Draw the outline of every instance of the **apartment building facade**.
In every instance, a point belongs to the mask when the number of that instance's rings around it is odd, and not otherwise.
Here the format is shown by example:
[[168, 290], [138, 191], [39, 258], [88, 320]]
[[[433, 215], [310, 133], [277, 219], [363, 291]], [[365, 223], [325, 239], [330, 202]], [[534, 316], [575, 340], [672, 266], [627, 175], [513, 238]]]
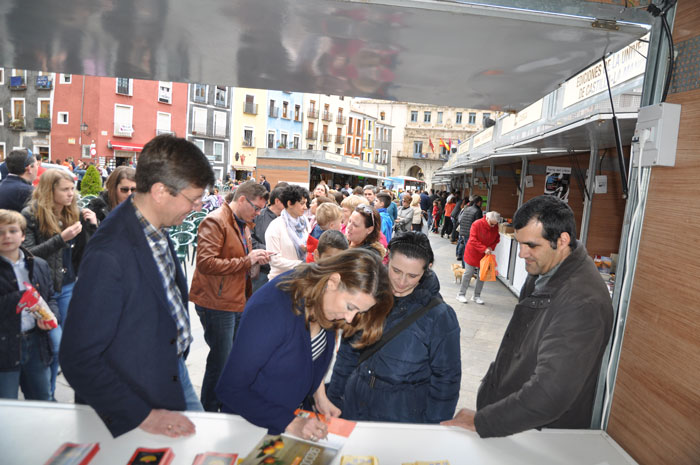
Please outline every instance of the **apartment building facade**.
[[297, 150], [302, 147], [303, 133], [303, 93], [269, 90], [267, 98], [267, 121], [266, 142], [265, 147], [269, 149], [292, 149]]
[[46, 73], [18, 69], [0, 68], [0, 162], [4, 160], [6, 155], [15, 148], [28, 148], [48, 160], [51, 155], [50, 145], [51, 135], [51, 110], [53, 102], [55, 77], [54, 73]]
[[345, 138], [348, 114], [350, 109], [350, 99], [340, 96], [320, 94], [312, 94], [304, 93], [304, 118], [303, 122], [304, 130], [304, 148], [311, 150], [319, 150], [343, 155], [345, 151]]
[[220, 85], [190, 84], [188, 90], [188, 108], [187, 112], [188, 124], [187, 139], [199, 147], [209, 160], [216, 175], [217, 179], [224, 179], [230, 165], [231, 155], [231, 126], [232, 120], [231, 107], [232, 95], [231, 88]]
[[257, 148], [266, 148], [266, 134], [268, 119], [268, 91], [263, 89], [233, 88], [232, 110], [231, 151], [232, 155], [229, 169], [234, 168], [236, 179], [243, 180], [254, 175], [257, 164]]

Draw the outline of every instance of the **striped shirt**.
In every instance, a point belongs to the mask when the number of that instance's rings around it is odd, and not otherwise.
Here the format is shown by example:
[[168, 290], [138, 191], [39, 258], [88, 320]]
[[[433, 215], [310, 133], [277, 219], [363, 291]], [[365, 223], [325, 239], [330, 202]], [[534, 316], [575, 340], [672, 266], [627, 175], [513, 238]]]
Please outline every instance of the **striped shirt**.
[[177, 350], [180, 357], [186, 351], [193, 339], [191, 334], [188, 314], [179, 289], [176, 282], [176, 270], [177, 262], [170, 251], [167, 231], [155, 228], [134, 205], [136, 216], [144, 231], [148, 243], [153, 253], [154, 258], [161, 276], [169, 305], [169, 311], [175, 322], [177, 330]]
[[326, 339], [326, 333], [325, 329], [321, 328], [318, 334], [311, 338], [311, 344], [312, 360], [314, 361], [322, 355], [326, 348], [327, 343]]

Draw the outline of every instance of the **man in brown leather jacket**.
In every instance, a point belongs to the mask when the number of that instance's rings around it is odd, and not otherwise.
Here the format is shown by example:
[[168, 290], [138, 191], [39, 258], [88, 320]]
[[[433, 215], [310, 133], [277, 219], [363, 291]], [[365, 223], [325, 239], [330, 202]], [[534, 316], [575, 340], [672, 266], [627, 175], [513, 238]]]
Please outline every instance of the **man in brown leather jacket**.
[[231, 349], [240, 318], [248, 298], [252, 292], [251, 275], [259, 271], [259, 265], [268, 263], [270, 254], [267, 250], [253, 249], [251, 234], [248, 226], [266, 205], [268, 193], [264, 186], [249, 180], [238, 187], [232, 201], [209, 214], [199, 225], [197, 259], [189, 296], [194, 305], [203, 327], [205, 340], [210, 348], [201, 393], [201, 402], [206, 411], [219, 411], [220, 404], [214, 391], [217, 382]]
[[574, 214], [567, 204], [553, 196], [544, 195], [529, 200], [514, 215], [515, 237], [520, 246], [519, 256], [525, 260], [528, 277], [521, 291], [519, 299], [496, 356], [481, 384], [477, 398], [477, 412], [464, 408], [453, 419], [442, 424], [458, 426], [475, 431], [482, 437], [506, 436], [534, 428], [556, 428], [577, 429], [590, 428], [597, 384], [602, 358], [612, 329], [613, 311], [608, 289], [582, 244], [576, 242]]

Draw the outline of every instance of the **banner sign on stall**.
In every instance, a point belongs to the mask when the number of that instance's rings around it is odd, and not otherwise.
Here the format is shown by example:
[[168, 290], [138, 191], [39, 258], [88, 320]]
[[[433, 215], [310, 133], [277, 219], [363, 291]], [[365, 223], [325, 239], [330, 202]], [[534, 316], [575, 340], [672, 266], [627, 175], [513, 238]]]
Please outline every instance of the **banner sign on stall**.
[[567, 203], [569, 194], [571, 167], [564, 167], [546, 166], [546, 179], [544, 193], [546, 195], [553, 195]]
[[510, 115], [502, 120], [501, 131], [501, 135], [504, 135], [516, 129], [527, 125], [542, 118], [543, 99], [541, 99], [527, 107], [516, 114]]
[[481, 132], [474, 136], [473, 143], [473, 149], [484, 144], [491, 141], [493, 137], [493, 127], [489, 127]]

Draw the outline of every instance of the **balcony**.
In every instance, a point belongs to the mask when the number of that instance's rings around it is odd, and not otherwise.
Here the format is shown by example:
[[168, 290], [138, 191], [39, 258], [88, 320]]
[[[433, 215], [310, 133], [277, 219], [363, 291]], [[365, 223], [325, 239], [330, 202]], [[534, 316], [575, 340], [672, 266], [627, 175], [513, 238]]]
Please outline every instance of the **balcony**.
[[426, 153], [413, 153], [413, 158], [424, 158], [422, 159], [428, 158], [428, 154]]
[[336, 135], [335, 138], [335, 144], [344, 144], [345, 142], [345, 136], [341, 135]]
[[301, 116], [301, 114], [295, 114], [294, 119], [294, 121], [299, 122], [301, 122], [302, 121]]
[[242, 142], [242, 147], [254, 147], [255, 143], [255, 139], [253, 138], [247, 138], [249, 139], [244, 138]]
[[338, 114], [337, 118], [336, 119], [336, 123], [339, 124], [345, 125], [347, 120], [347, 117], [343, 116], [342, 114]]
[[10, 120], [9, 125], [10, 129], [17, 131], [20, 131], [25, 129], [25, 120], [22, 116], [21, 118], [17, 118], [13, 119]]
[[50, 132], [51, 128], [51, 122], [50, 118], [46, 117], [38, 117], [34, 119], [34, 129], [39, 132]]
[[132, 125], [128, 123], [115, 123], [114, 128], [114, 136], [132, 138], [134, 130]]
[[286, 119], [291, 119], [291, 115], [289, 111], [284, 111], [284, 108], [283, 111], [281, 115], [281, 118]]
[[278, 118], [279, 112], [279, 107], [272, 107], [272, 105], [269, 109], [269, 117], [274, 118]]
[[332, 117], [332, 113], [328, 111], [324, 110], [322, 114], [322, 120], [330, 122], [333, 118]]
[[207, 99], [206, 94], [202, 95], [203, 94], [195, 94], [193, 100], [196, 103], [206, 103], [207, 101]]
[[36, 78], [35, 85], [36, 89], [43, 90], [51, 90], [53, 87], [53, 80], [48, 76], [37, 76]]
[[332, 135], [329, 133], [322, 133], [322, 141], [327, 143], [328, 141], [329, 143], [332, 139]]
[[10, 79], [10, 89], [13, 90], [26, 90], [27, 86], [24, 77], [20, 76], [12, 76]]
[[192, 130], [192, 134], [194, 135], [207, 136], [209, 135], [207, 131], [206, 125], [195, 125], [193, 129]]
[[156, 129], [156, 135], [159, 135], [166, 134], [175, 136], [177, 134], [173, 131], [164, 129]]
[[318, 135], [317, 131], [307, 131], [306, 134], [306, 139], [311, 140], [316, 140]]
[[319, 110], [316, 110], [312, 108], [308, 110], [307, 115], [310, 118], [314, 119], [318, 119], [319, 115]]
[[258, 105], [251, 102], [245, 102], [244, 105], [243, 112], [247, 114], [257, 115], [258, 111]]

